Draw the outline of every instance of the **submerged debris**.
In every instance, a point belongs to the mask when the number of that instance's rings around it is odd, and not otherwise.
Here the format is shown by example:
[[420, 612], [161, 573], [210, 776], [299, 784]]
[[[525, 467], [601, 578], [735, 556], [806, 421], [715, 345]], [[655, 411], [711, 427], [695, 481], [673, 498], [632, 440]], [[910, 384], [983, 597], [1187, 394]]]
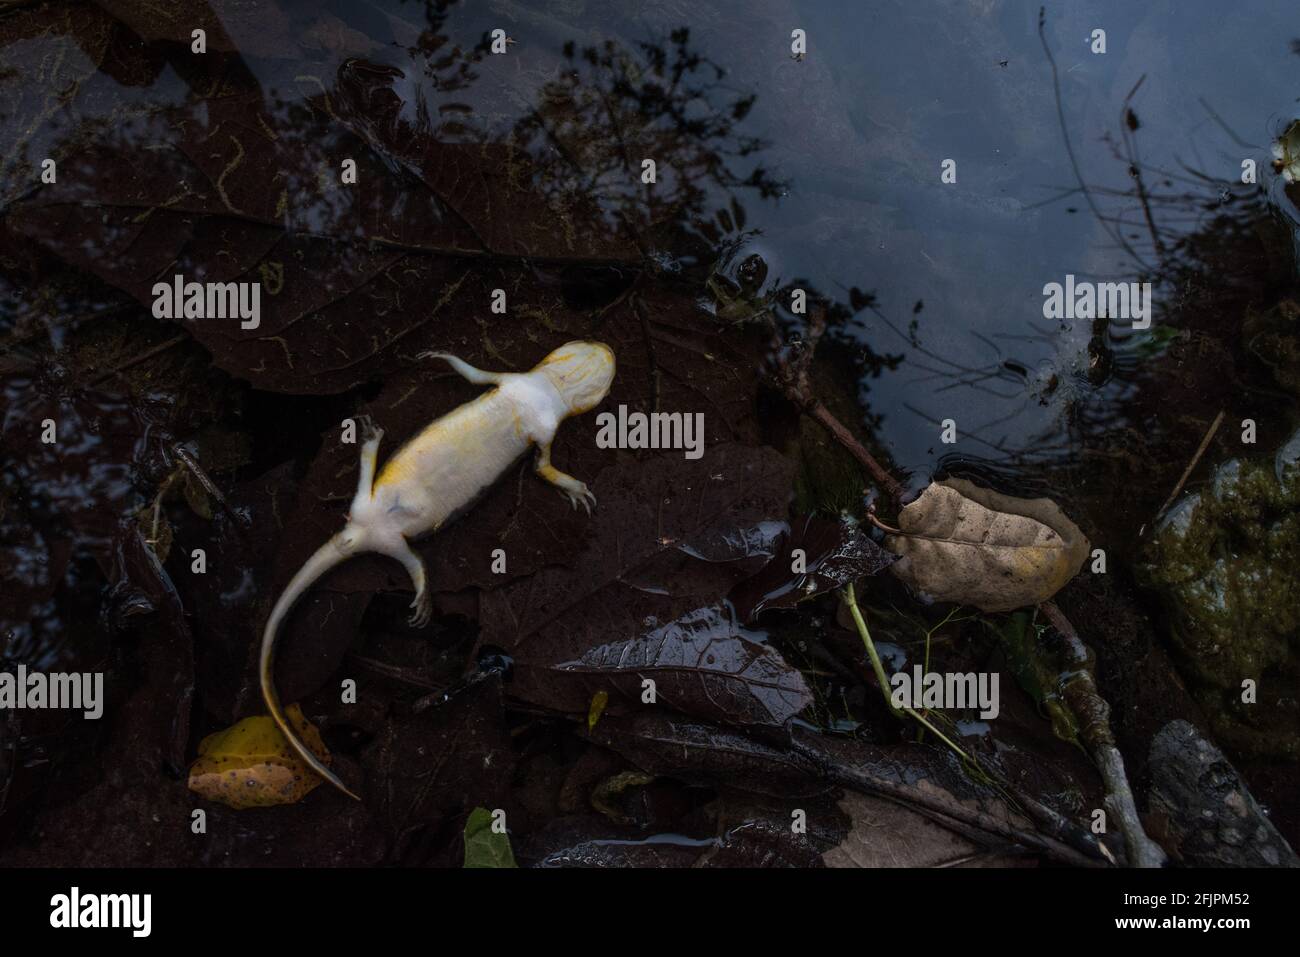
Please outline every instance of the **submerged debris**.
[[1186, 865], [1217, 867], [1300, 867], [1300, 859], [1266, 816], [1226, 757], [1184, 720], [1173, 720], [1158, 732], [1152, 742], [1150, 756], [1152, 810], [1168, 818], [1166, 843]]
[[1273, 166], [1275, 171], [1281, 174], [1288, 183], [1296, 182], [1300, 177], [1300, 120], [1293, 120], [1273, 143]]

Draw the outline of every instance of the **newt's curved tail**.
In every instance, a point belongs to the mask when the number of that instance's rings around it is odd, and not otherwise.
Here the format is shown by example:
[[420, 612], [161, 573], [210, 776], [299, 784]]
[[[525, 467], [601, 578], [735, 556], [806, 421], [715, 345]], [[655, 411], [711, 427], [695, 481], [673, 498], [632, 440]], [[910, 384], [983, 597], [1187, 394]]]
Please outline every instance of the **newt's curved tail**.
[[280, 625], [298, 599], [319, 578], [332, 568], [359, 553], [360, 549], [345, 546], [345, 542], [355, 543], [355, 533], [345, 528], [320, 547], [303, 565], [294, 576], [276, 602], [266, 623], [262, 640], [259, 671], [262, 694], [270, 714], [298, 756], [319, 775], [349, 797], [360, 800], [359, 796], [349, 789], [299, 738], [285, 716], [273, 682], [274, 652]]

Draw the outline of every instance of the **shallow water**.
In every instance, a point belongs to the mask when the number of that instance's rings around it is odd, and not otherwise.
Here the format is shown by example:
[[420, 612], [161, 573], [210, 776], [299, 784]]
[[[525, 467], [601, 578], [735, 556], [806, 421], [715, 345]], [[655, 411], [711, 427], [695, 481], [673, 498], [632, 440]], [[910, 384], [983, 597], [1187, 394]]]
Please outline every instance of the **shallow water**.
[[[768, 259], [770, 288], [798, 280], [843, 302], [852, 288], [872, 295], [875, 308], [856, 308], [842, 331], [867, 348], [902, 361], [862, 383], [880, 441], [901, 469], [928, 476], [945, 455], [996, 461], [1071, 455], [1068, 414], [1075, 404], [1096, 408], [1093, 429], [1122, 425], [1133, 417], [1122, 405], [1145, 368], [1137, 360], [1089, 382], [1091, 323], [1043, 318], [1043, 285], [1067, 277], [1130, 281], [1157, 276], [1162, 264], [1121, 152], [1129, 148], [1145, 172], [1156, 233], [1167, 250], [1254, 191], [1239, 183], [1242, 159], [1257, 160], [1262, 190], [1278, 200], [1279, 216], [1293, 213], [1267, 169], [1271, 141], [1291, 115], [1295, 96], [1276, 81], [1296, 68], [1285, 4], [1253, 3], [1248, 13], [1225, 17], [1216, 3], [1048, 5], [1041, 37], [1034, 4], [963, 2], [927, 10], [910, 3], [877, 3], [864, 18], [853, 3], [681, 4], [493, 4], [429, 14], [437, 46], [432, 46], [417, 3], [327, 4], [320, 23], [312, 24], [308, 8], [283, 3], [273, 29], [252, 18], [226, 17], [225, 28], [273, 113], [288, 117], [332, 81], [342, 58], [353, 55], [399, 68], [404, 123], [442, 117], [441, 138], [472, 142], [504, 136], [523, 120], [564, 68], [561, 47], [610, 39], [629, 49], [688, 25], [691, 49], [726, 70], [716, 88], [754, 97], [751, 110], [729, 133], [759, 138], [764, 147], [735, 164], [740, 177], [759, 164], [782, 186], [776, 199], [735, 189], [747, 224], [726, 238]], [[153, 110], [181, 105], [195, 92], [169, 63], [147, 82], [92, 67], [75, 47], [59, 40], [30, 38], [10, 47], [20, 61], [45, 63], [84, 80], [76, 112], [20, 137], [26, 159], [47, 154], [73, 123], [129, 117], [119, 135], [142, 144], [162, 137]], [[299, 194], [284, 213], [291, 228], [328, 233], [341, 213], [326, 195], [308, 203]], [[488, 31], [499, 25], [524, 37], [500, 66], [469, 53]], [[808, 31], [810, 56], [797, 63], [785, 53], [793, 25]], [[38, 116], [43, 105], [31, 92], [9, 102], [17, 121]], [[1138, 349], [1149, 336], [1115, 328], [1107, 345]], [[305, 138], [308, 162], [334, 154], [337, 143]], [[1167, 328], [1172, 290], [1157, 288], [1157, 327]], [[955, 420], [956, 443], [939, 443], [940, 422]], [[956, 183], [940, 182], [941, 163], [956, 160]], [[1106, 30], [1106, 53], [1090, 52], [1095, 28]], [[609, 207], [621, 197], [615, 187], [593, 191]], [[1044, 43], [1055, 59], [1059, 98]], [[1141, 125], [1127, 130], [1126, 107]], [[722, 190], [705, 180], [721, 207]]]

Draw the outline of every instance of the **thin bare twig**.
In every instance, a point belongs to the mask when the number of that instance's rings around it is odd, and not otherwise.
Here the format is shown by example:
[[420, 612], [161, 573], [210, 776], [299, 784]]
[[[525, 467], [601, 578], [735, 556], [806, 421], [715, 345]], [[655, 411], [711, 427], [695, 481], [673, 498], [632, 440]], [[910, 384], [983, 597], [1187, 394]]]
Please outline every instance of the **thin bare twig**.
[[999, 841], [1007, 841], [1041, 854], [1050, 860], [1079, 867], [1098, 867], [1104, 864], [1052, 836], [1019, 825], [1011, 820], [997, 816], [952, 798], [940, 789], [894, 779], [884, 774], [830, 760], [830, 754], [796, 734], [791, 743], [795, 753], [811, 761], [816, 769], [827, 779], [848, 788], [887, 799], [972, 839], [979, 834], [987, 835], [981, 843], [995, 846]]
[[182, 444], [178, 443], [172, 447], [172, 451], [202, 486], [205, 491], [215, 499], [240, 530], [248, 530], [251, 526], [250, 520], [245, 516], [234, 509], [194, 457], [186, 450]]
[[791, 348], [777, 336], [774, 342], [776, 379], [788, 399], [821, 425], [867, 469], [877, 483], [896, 503], [901, 499], [903, 487], [865, 448], [852, 433], [817, 397], [811, 384], [809, 370], [816, 347], [826, 328], [825, 306], [819, 303], [814, 306], [809, 316], [807, 336], [791, 356]]
[[1173, 490], [1156, 513], [1156, 517], [1163, 513], [1175, 500], [1184, 487], [1187, 481], [1207, 449], [1225, 418], [1225, 410], [1220, 410], [1207, 431], [1191, 460], [1186, 467]]
[[1145, 80], [1144, 73], [1126, 97], [1123, 104], [1120, 127], [1131, 172], [1157, 257], [1163, 263], [1166, 256], [1166, 251], [1153, 216], [1149, 198], [1138, 160], [1136, 138], [1132, 135], [1137, 127], [1136, 115], [1132, 110], [1130, 102]]
[[1065, 150], [1076, 179], [1086, 202], [1095, 217], [1116, 244], [1144, 269], [1150, 269], [1149, 265], [1143, 259], [1124, 238], [1120, 232], [1108, 224], [1097, 205], [1083, 177], [1069, 136], [1061, 93], [1058, 69], [1053, 55], [1047, 41], [1045, 29], [1046, 18], [1045, 7], [1040, 7], [1038, 22], [1038, 31], [1042, 47], [1050, 66], [1059, 125]]
[[652, 397], [651, 412], [658, 412], [660, 401], [660, 374], [656, 363], [654, 346], [647, 313], [644, 305], [639, 295], [632, 295], [632, 305], [640, 323], [646, 355]]

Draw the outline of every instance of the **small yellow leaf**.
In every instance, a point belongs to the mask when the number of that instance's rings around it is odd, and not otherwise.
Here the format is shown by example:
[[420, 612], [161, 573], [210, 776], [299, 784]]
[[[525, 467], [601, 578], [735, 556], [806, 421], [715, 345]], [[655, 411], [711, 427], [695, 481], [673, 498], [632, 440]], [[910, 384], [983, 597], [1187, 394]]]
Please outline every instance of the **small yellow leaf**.
[[191, 472], [187, 471], [183, 484], [183, 493], [188, 505], [195, 514], [207, 520], [211, 520], [213, 516], [211, 505], [207, 491]]
[[[199, 756], [190, 768], [188, 787], [202, 796], [238, 809], [296, 803], [323, 781], [299, 759], [270, 716], [256, 716], [243, 719], [231, 727], [205, 737], [199, 745]], [[286, 709], [287, 717], [303, 742], [328, 765], [331, 759], [317, 729], [309, 723], [296, 703]]]
[[602, 690], [597, 692], [593, 695], [590, 703], [587, 721], [589, 732], [594, 729], [607, 705], [609, 696], [606, 691]]

